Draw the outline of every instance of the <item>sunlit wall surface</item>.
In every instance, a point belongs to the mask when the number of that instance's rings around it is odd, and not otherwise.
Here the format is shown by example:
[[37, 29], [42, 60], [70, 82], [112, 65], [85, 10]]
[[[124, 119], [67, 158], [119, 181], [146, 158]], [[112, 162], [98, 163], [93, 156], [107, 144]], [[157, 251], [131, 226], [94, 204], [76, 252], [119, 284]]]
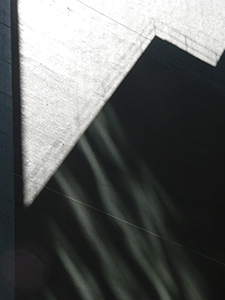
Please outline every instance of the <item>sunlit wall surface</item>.
[[109, 3], [105, 1], [39, 0], [18, 0], [20, 47], [21, 77], [22, 129], [25, 204], [31, 203], [49, 177], [61, 162], [99, 110], [109, 97], [155, 35], [159, 36], [212, 65], [216, 65], [224, 49], [224, 1], [143, 1], [133, 0], [128, 2], [124, 0]]
[[24, 183], [24, 198], [17, 199], [16, 220], [16, 293], [18, 300], [43, 299], [107, 299], [218, 300], [224, 295], [223, 280], [225, 274], [224, 241], [225, 229], [223, 225], [224, 212], [225, 132], [224, 116], [225, 112], [224, 57], [224, 4], [198, 1], [121, 1], [109, 3], [102, 1], [83, 1], [18, 0], [18, 11], [20, 82], [22, 164], [23, 172], [14, 174]]
[[12, 107], [12, 78], [11, 71], [12, 67], [11, 62], [11, 21], [10, 0], [2, 0], [0, 3], [0, 299], [14, 299], [13, 285], [14, 259], [13, 255], [14, 239], [14, 189], [13, 176], [14, 178], [13, 169], [13, 130]]
[[18, 299], [83, 299], [126, 299], [211, 300], [220, 300], [224, 292], [223, 279], [225, 275], [224, 245], [223, 238], [225, 231], [223, 223], [225, 209], [224, 204], [225, 142], [223, 136], [225, 131], [224, 72], [224, 56], [216, 68], [212, 67], [173, 45], [155, 37], [150, 44], [78, 141], [69, 154], [30, 206], [17, 208], [16, 245], [16, 288]]

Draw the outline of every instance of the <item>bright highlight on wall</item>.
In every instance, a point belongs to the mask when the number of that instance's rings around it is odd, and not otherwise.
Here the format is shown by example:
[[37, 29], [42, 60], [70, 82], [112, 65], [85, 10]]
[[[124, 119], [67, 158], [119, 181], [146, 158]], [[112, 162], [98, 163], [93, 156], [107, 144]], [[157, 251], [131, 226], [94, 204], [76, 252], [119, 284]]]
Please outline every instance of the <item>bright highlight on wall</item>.
[[30, 205], [51, 176], [72, 148], [78, 139], [149, 44], [155, 35], [160, 37], [174, 44], [211, 65], [216, 65], [224, 49], [225, 33], [224, 34], [225, 6], [222, 0], [218, 1], [203, 0], [197, 1], [142, 0], [120, 1], [86, 0], [81, 1], [69, 0], [19, 0], [19, 16], [22, 114], [22, 126], [25, 204]]

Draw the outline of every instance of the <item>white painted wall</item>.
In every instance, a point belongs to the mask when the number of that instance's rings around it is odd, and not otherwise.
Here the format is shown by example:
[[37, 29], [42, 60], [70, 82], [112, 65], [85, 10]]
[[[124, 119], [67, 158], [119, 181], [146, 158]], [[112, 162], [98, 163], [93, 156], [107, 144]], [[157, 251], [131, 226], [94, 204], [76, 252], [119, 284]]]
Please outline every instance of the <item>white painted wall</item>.
[[214, 1], [204, 0], [129, 0], [108, 1], [98, 0], [19, 0], [19, 15], [22, 109], [22, 125], [25, 195], [25, 203], [30, 204], [65, 157], [81, 135], [151, 41], [155, 35], [165, 39], [201, 59], [213, 65], [217, 63], [224, 49], [225, 33], [225, 2], [221, 0]]

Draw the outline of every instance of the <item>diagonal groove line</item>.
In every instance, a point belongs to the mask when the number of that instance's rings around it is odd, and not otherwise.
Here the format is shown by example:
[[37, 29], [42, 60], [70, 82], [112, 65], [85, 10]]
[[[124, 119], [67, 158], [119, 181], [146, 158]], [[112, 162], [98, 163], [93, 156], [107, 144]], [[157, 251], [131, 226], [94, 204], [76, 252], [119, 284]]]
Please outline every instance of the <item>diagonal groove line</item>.
[[0, 24], [5, 26], [11, 29], [11, 25], [9, 25], [4, 22], [1, 22], [0, 20]]
[[[109, 217], [135, 228], [147, 233], [153, 236], [161, 239], [176, 246], [180, 247], [188, 251], [198, 255], [212, 261], [221, 265], [225, 267], [225, 263], [222, 262], [211, 257], [194, 250], [183, 245], [166, 238], [151, 231], [139, 226], [125, 220], [107, 212], [97, 208], [93, 206], [76, 199], [63, 193], [61, 193], [55, 190], [45, 186], [44, 189], [48, 190], [59, 195], [63, 196], [63, 197], [82, 205], [99, 212], [108, 216]], [[24, 178], [21, 175], [14, 173], [14, 175], [22, 179]]]
[[[4, 59], [0, 58], [0, 62], [1, 61], [9, 65], [12, 65], [12, 62], [10, 61], [8, 61]], [[2, 50], [2, 49], [1, 48], [1, 50]]]
[[115, 19], [108, 16], [96, 9], [79, 0], [76, 0], [76, 1], [90, 9], [105, 17], [106, 18], [111, 20], [116, 23], [133, 32], [139, 35], [140, 36], [145, 37], [143, 38], [147, 39], [151, 41], [152, 40], [148, 37], [135, 30], [134, 30], [131, 28], [116, 20]]

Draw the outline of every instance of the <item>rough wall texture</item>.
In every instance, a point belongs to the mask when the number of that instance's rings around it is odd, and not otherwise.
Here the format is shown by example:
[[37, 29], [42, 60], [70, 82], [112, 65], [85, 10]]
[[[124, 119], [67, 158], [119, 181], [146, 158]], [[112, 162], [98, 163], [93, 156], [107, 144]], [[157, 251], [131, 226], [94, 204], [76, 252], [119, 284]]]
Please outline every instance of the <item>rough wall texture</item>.
[[19, 14], [21, 77], [22, 129], [24, 167], [25, 201], [28, 205], [40, 191], [45, 183], [60, 164], [112, 93], [146, 48], [155, 35], [172, 43], [212, 65], [216, 65], [224, 49], [224, 15], [225, 11], [223, 2], [201, 1], [147, 1], [134, 0], [127, 2], [126, 0], [109, 3], [101, 0], [92, 1], [52, 0], [19, 0]]
[[[224, 84], [220, 79], [218, 68], [214, 68], [224, 50], [224, 17], [225, 9], [223, 1], [156, 1], [122, 0], [110, 3], [106, 1], [44, 0], [18, 0], [20, 44], [22, 138], [25, 193], [25, 204], [32, 204], [28, 210], [18, 209], [18, 242], [25, 240], [25, 251], [19, 248], [19, 253], [26, 254], [41, 271], [43, 266], [34, 257], [38, 251], [48, 268], [48, 260], [42, 250], [27, 239], [34, 239], [51, 250], [56, 261], [49, 284], [43, 292], [45, 298], [62, 299], [68, 293], [67, 299], [74, 299], [77, 291], [81, 291], [80, 299], [92, 299], [82, 291], [88, 289], [97, 278], [96, 271], [103, 262], [103, 270], [99, 272], [103, 283], [101, 292], [108, 288], [104, 283], [106, 269], [111, 277], [112, 299], [137, 299], [140, 294], [130, 297], [126, 295], [126, 286], [118, 273], [118, 280], [122, 285], [123, 296], [112, 297], [118, 285], [114, 282], [115, 277], [109, 265], [111, 252], [118, 253], [113, 262], [124, 252], [121, 264], [128, 259], [133, 246], [133, 262], [137, 260], [137, 248], [141, 245], [138, 241], [140, 235], [135, 233], [135, 239], [129, 238], [135, 232], [124, 227], [123, 235], [119, 223], [117, 232], [104, 229], [107, 221], [80, 208], [81, 201], [87, 201], [89, 196], [95, 210], [98, 199], [108, 215], [124, 203], [124, 223], [129, 221], [127, 213], [131, 209], [130, 224], [138, 217], [135, 207], [142, 204], [143, 182], [138, 159], [136, 168], [131, 174], [132, 162], [126, 160], [131, 154], [131, 149], [125, 150], [121, 161], [112, 131], [107, 132], [109, 127], [110, 113], [98, 123], [90, 138], [94, 145], [90, 147], [84, 137], [79, 144], [87, 161], [82, 164], [78, 156], [66, 163], [66, 173], [62, 163], [79, 138], [117, 88], [119, 83], [129, 72], [156, 35], [181, 48], [186, 52], [168, 46], [168, 58], [163, 53], [166, 43], [147, 51], [146, 57], [153, 57], [140, 62], [144, 65], [137, 73], [131, 72], [129, 85], [124, 86], [123, 98], [118, 91], [118, 114], [113, 115], [110, 126], [114, 129], [118, 115], [129, 134], [142, 159], [144, 155], [155, 172], [179, 201], [175, 204], [183, 213], [178, 215], [178, 225], [171, 224], [171, 233], [181, 230], [178, 234], [178, 243], [202, 254], [202, 273], [208, 271], [203, 289], [215, 276], [212, 291], [216, 291], [224, 273], [222, 269], [224, 265], [221, 222], [223, 211], [221, 202], [223, 191], [224, 150], [223, 135]], [[147, 214], [145, 205], [141, 206], [140, 215], [142, 225], [149, 220], [153, 228], [163, 221], [160, 217], [160, 201], [164, 198], [159, 195], [145, 199], [150, 208]], [[191, 278], [170, 250], [168, 256], [172, 253], [175, 272], [175, 282], [184, 277], [185, 288], [167, 299], [206, 299], [201, 296], [179, 296], [192, 286]], [[162, 292], [160, 282], [163, 276], [168, 287], [171, 276], [165, 276], [170, 268], [167, 257], [164, 269], [156, 247], [154, 263], [162, 276], [153, 284], [158, 286], [158, 293]], [[151, 263], [150, 249], [156, 244], [152, 242], [146, 248], [146, 255], [150, 262], [139, 269], [138, 279], [142, 285], [142, 270]], [[21, 290], [32, 287], [32, 278], [27, 271], [28, 286], [23, 280], [19, 281]], [[137, 183], [132, 206], [126, 195], [135, 189], [130, 174]], [[41, 191], [52, 174], [59, 187], [49, 185]], [[114, 236], [121, 240], [122, 251], [115, 240], [114, 249], [110, 245]], [[146, 182], [146, 190], [152, 192], [155, 183], [150, 177], [152, 185]], [[70, 201], [78, 199], [79, 204], [74, 207], [74, 216]], [[208, 65], [188, 56], [187, 52], [213, 66]], [[221, 299], [222, 287], [213, 299]], [[214, 267], [213, 260], [217, 260], [221, 269]], [[156, 210], [149, 205], [154, 197]], [[209, 256], [211, 261], [207, 263], [204, 256]], [[127, 279], [132, 292], [132, 281]], [[106, 246], [105, 258], [101, 253]], [[168, 229], [167, 218], [163, 226]], [[89, 269], [93, 271], [93, 277], [89, 276]], [[54, 172], [60, 164], [60, 172]], [[133, 275], [137, 271], [134, 262]], [[187, 262], [187, 271], [192, 266]], [[127, 239], [128, 247], [122, 243]], [[124, 181], [117, 179], [124, 175]], [[128, 261], [128, 269], [133, 265]], [[77, 197], [79, 188], [83, 189]], [[149, 281], [145, 280], [147, 290]], [[122, 168], [127, 165], [126, 173]], [[117, 222], [111, 222], [113, 228]], [[158, 236], [158, 230], [152, 230]], [[96, 247], [96, 253], [90, 250]], [[113, 264], [117, 273], [117, 264]], [[64, 287], [59, 285], [64, 280]], [[124, 131], [118, 130], [116, 135]], [[64, 197], [68, 200], [68, 208]], [[160, 299], [166, 299], [164, 294]]]
[[11, 64], [11, 35], [10, 0], [3, 0], [0, 4], [0, 299], [14, 299], [12, 284], [13, 278], [13, 270], [14, 258], [13, 254], [14, 238], [14, 196], [13, 163], [13, 132], [12, 109], [12, 87]]
[[123, 299], [198, 300], [221, 300], [224, 294], [225, 258], [224, 238], [225, 233], [224, 218], [225, 205], [223, 200], [225, 193], [224, 177], [225, 171], [225, 142], [223, 138], [225, 130], [225, 87], [223, 77], [217, 68], [210, 66], [195, 58], [186, 52], [158, 38], [155, 38], [105, 105], [37, 198], [28, 209], [18, 208], [17, 229], [17, 240], [19, 253], [23, 252], [31, 262], [30, 267], [22, 263], [17, 267], [18, 276], [25, 269], [27, 275], [17, 282], [18, 292], [18, 300], [43, 299], [86, 299], [119, 300]]

